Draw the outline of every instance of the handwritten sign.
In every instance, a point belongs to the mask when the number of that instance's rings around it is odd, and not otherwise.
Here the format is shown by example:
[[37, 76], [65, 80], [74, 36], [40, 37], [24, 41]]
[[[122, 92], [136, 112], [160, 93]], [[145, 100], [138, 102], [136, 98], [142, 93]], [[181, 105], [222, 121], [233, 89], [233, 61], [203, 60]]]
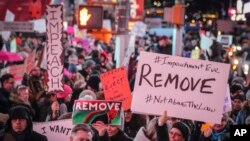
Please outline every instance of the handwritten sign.
[[99, 120], [102, 121], [106, 124], [116, 125], [120, 125], [121, 123], [121, 107], [122, 103], [120, 102], [113, 101], [95, 100], [76, 100], [74, 104], [73, 111], [73, 117], [72, 115], [73, 120], [73, 124], [90, 124], [94, 123]]
[[37, 123], [33, 123], [33, 130], [41, 134], [46, 136], [48, 139], [48, 141], [60, 141], [69, 140], [73, 126], [71, 118], [66, 120], [61, 120], [46, 122]]
[[101, 74], [100, 79], [101, 77], [101, 82], [102, 84], [105, 97], [106, 100], [111, 100], [120, 101], [122, 102], [122, 106], [124, 110], [130, 109], [131, 103], [132, 98], [131, 93], [129, 86], [129, 85], [126, 72], [125, 67], [120, 67], [120, 68], [109, 71], [105, 73]]
[[21, 32], [32, 32], [34, 29], [34, 23], [30, 22], [22, 22], [18, 21], [20, 22], [0, 22], [1, 25], [2, 23], [2, 29], [0, 28], [1, 30], [6, 31]]
[[141, 52], [137, 70], [135, 86], [133, 94], [132, 107], [131, 106], [132, 112], [158, 115], [162, 114], [164, 110], [167, 110], [169, 116], [200, 121], [220, 123], [221, 121], [223, 110], [224, 100], [227, 90], [227, 82], [230, 66], [229, 64], [225, 64], [206, 61], [185, 58], [153, 53]]
[[62, 15], [63, 9], [62, 5], [49, 5], [51, 6], [47, 6], [46, 19], [47, 39], [47, 52], [46, 50], [47, 56], [47, 63], [48, 81], [47, 86], [48, 84], [48, 90], [49, 92], [54, 91], [63, 91], [63, 82], [62, 84], [63, 78], [63, 53], [62, 38], [63, 24]]

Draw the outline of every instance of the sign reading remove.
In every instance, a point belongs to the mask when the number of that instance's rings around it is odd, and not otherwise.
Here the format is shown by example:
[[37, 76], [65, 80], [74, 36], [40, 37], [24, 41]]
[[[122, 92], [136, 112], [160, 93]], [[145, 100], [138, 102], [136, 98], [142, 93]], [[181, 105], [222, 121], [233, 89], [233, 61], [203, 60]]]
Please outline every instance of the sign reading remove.
[[227, 90], [227, 80], [230, 66], [226, 64], [197, 60], [152, 53], [142, 52], [140, 55], [140, 59], [138, 63], [138, 71], [137, 69], [136, 79], [132, 102], [132, 111], [139, 113], [161, 115], [165, 109], [169, 115], [169, 116], [208, 122], [220, 123], [223, 111], [224, 98], [225, 98]]

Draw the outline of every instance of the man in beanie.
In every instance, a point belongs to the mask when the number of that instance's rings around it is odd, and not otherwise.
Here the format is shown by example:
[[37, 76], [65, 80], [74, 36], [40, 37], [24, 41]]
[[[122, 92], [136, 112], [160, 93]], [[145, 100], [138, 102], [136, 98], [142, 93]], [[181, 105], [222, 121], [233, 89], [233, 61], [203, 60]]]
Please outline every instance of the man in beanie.
[[242, 108], [243, 103], [245, 99], [244, 92], [242, 91], [237, 91], [237, 92], [231, 95], [232, 105], [232, 110], [229, 114], [229, 116], [236, 124], [236, 119], [239, 112]]
[[5, 131], [3, 139], [3, 141], [47, 141], [47, 137], [38, 133], [34, 131], [33, 132], [33, 127], [31, 115], [31, 111], [26, 107], [22, 105], [18, 105], [16, 106], [11, 108], [9, 112], [9, 118], [7, 122], [5, 127]]

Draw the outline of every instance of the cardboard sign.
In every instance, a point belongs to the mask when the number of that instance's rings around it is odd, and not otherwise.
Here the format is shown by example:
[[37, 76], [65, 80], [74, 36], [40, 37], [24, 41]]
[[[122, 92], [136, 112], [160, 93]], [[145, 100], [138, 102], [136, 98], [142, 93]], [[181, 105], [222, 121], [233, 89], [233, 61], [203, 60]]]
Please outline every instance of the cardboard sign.
[[121, 123], [121, 107], [122, 103], [120, 102], [113, 101], [95, 100], [76, 100], [74, 103], [72, 120], [73, 118], [73, 124], [91, 124], [96, 122], [97, 121], [102, 121], [106, 124], [116, 125], [120, 125]]
[[227, 82], [229, 74], [230, 66], [229, 64], [218, 63], [200, 60], [172, 56], [160, 54], [144, 52], [141, 52], [136, 76], [135, 87], [133, 93], [132, 107], [131, 108], [133, 112], [140, 113], [157, 115], [161, 115], [165, 109], [167, 111], [169, 116], [200, 121], [217, 123], [221, 123], [224, 101], [227, 91]]
[[34, 122], [33, 125], [33, 130], [41, 134], [46, 136], [48, 140], [49, 141], [65, 141], [69, 140], [73, 126], [71, 118], [66, 120], [61, 120], [45, 122], [37, 123]]
[[63, 30], [63, 22], [62, 18], [63, 14], [63, 6], [61, 5], [49, 5], [51, 6], [47, 6], [46, 18], [47, 38], [47, 52], [46, 50], [47, 56], [47, 65], [48, 81], [47, 86], [48, 84], [48, 92], [55, 91], [63, 91], [63, 70], [64, 66], [63, 55], [62, 34]]
[[232, 103], [230, 95], [230, 90], [228, 85], [227, 92], [226, 96], [224, 100], [223, 113], [226, 113], [232, 111]]
[[125, 67], [120, 67], [120, 68], [109, 71], [105, 73], [101, 74], [100, 78], [102, 83], [104, 93], [106, 101], [107, 100], [111, 100], [120, 101], [122, 102], [122, 106], [124, 110], [130, 109], [131, 105], [131, 102], [132, 98], [130, 89], [126, 72]]
[[34, 29], [34, 23], [30, 22], [1, 22], [0, 24], [2, 24], [2, 29], [0, 28], [1, 30], [5, 31], [20, 32], [32, 32]]

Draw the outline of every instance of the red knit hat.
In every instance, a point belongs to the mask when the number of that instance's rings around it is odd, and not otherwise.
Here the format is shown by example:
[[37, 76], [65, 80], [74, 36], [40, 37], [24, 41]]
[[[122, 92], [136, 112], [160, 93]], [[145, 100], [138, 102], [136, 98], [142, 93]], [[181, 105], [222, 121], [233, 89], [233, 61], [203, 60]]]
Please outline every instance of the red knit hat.
[[68, 95], [72, 93], [72, 88], [68, 85], [65, 84], [64, 87], [64, 91], [56, 94], [57, 96], [57, 98], [61, 99], [59, 98], [64, 98], [68, 96]]

